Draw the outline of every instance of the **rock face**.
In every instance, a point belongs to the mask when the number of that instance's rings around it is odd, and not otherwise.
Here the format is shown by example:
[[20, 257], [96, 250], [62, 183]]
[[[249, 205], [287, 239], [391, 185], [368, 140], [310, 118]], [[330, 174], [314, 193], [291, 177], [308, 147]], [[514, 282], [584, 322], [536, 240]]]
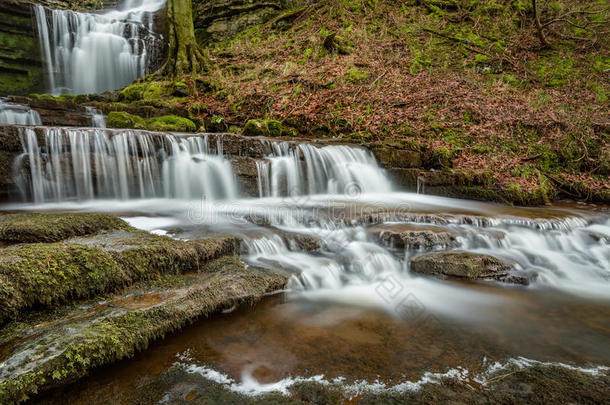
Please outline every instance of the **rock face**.
[[230, 38], [238, 33], [255, 25], [263, 23], [275, 16], [282, 10], [290, 8], [310, 1], [285, 0], [193, 0], [193, 6], [194, 22], [196, 34], [198, 41], [205, 43], [220, 41]]
[[527, 278], [512, 273], [512, 266], [494, 257], [486, 255], [464, 252], [436, 252], [422, 255], [411, 259], [411, 272], [438, 277], [443, 279], [448, 278], [454, 278], [472, 280], [494, 280], [519, 284], [528, 284]]
[[1, 0], [0, 5], [0, 95], [15, 94], [26, 94], [44, 89], [44, 75], [40, 53], [39, 43], [31, 3], [14, 0]]
[[398, 169], [417, 168], [422, 167], [422, 158], [419, 152], [404, 149], [400, 149], [388, 146], [380, 145], [373, 145], [369, 148], [381, 166], [387, 168]]

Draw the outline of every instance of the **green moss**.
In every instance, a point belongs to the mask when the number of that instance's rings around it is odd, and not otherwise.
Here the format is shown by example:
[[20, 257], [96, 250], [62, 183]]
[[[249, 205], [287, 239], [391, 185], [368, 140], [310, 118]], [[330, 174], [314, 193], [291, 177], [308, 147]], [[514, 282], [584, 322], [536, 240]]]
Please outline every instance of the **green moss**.
[[154, 131], [181, 132], [195, 132], [197, 129], [196, 125], [190, 120], [186, 118], [180, 117], [173, 115], [168, 115], [160, 117], [155, 117], [148, 119], [145, 123], [146, 129]]
[[51, 244], [37, 244], [19, 245], [4, 249], [0, 254], [0, 278], [5, 278], [0, 293], [0, 323], [9, 318], [15, 317], [21, 311], [35, 305], [48, 306], [65, 301], [70, 298], [83, 298], [104, 291], [116, 289], [125, 282], [125, 277], [111, 253], [99, 248], [58, 243]]
[[245, 136], [262, 136], [269, 137], [292, 136], [296, 136], [296, 130], [287, 127], [279, 121], [275, 120], [257, 119], [253, 119], [248, 121], [247, 121], [242, 132]]
[[453, 167], [454, 152], [446, 148], [436, 148], [436, 149], [432, 150], [430, 156], [428, 160], [428, 165], [433, 168], [443, 169], [447, 169]]
[[110, 128], [123, 128], [144, 129], [153, 131], [170, 132], [195, 132], [197, 128], [194, 122], [186, 118], [170, 115], [145, 119], [136, 115], [131, 114], [124, 112], [114, 111], [109, 114], [107, 118], [107, 126]]
[[145, 120], [141, 117], [124, 112], [118, 111], [113, 111], [108, 115], [107, 120], [107, 126], [110, 128], [121, 128], [142, 129], [146, 129]]
[[345, 74], [345, 78], [348, 82], [355, 83], [359, 83], [368, 80], [371, 74], [371, 72], [365, 70], [361, 70], [355, 67], [348, 69], [346, 73]]
[[135, 83], [128, 86], [119, 92], [119, 101], [132, 102], [141, 100], [150, 101], [157, 101], [167, 94], [166, 83], [162, 82], [145, 82], [141, 83]]
[[210, 263], [211, 271], [204, 275], [186, 276], [176, 284], [166, 286], [179, 289], [167, 291], [170, 298], [159, 304], [140, 310], [127, 310], [120, 314], [101, 315], [93, 321], [85, 324], [69, 324], [65, 327], [74, 327], [77, 333], [63, 334], [55, 339], [63, 349], [58, 355], [45, 359], [39, 360], [33, 368], [20, 374], [16, 373], [0, 383], [0, 403], [6, 403], [25, 400], [28, 396], [51, 386], [75, 380], [84, 376], [92, 369], [133, 355], [138, 351], [146, 349], [151, 342], [162, 337], [166, 334], [180, 329], [199, 318], [238, 304], [252, 304], [259, 300], [265, 293], [283, 288], [286, 281], [286, 277], [258, 268], [247, 268], [240, 259], [232, 258]]
[[[58, 243], [36, 243], [16, 245], [0, 250], [0, 325], [6, 318], [13, 318], [22, 311], [33, 306], [51, 306], [56, 304], [112, 291], [139, 280], [153, 279], [163, 274], [176, 274], [200, 270], [205, 263], [220, 256], [234, 253], [237, 249], [237, 241], [233, 238], [214, 238], [185, 242], [137, 231], [115, 230], [109, 233], [100, 233], [94, 237], [74, 238]], [[121, 219], [100, 215], [68, 215], [64, 221], [56, 214], [17, 214], [17, 219], [12, 222], [0, 217], [8, 226], [3, 226], [2, 231], [12, 240], [28, 240], [39, 237], [51, 240], [108, 229], [130, 229]]]
[[265, 124], [264, 120], [253, 119], [247, 121], [244, 127], [243, 131], [243, 135], [250, 136], [268, 136], [268, 129]]
[[121, 229], [125, 230], [130, 229], [128, 224], [116, 216], [105, 214], [51, 214], [29, 213], [19, 213], [17, 214], [8, 214], [0, 216], [0, 241], [10, 243], [54, 242], [73, 237], [93, 234], [103, 230]]
[[276, 120], [267, 120], [266, 123], [269, 135], [269, 136], [273, 137], [277, 137], [282, 136], [282, 132], [283, 128], [282, 123]]

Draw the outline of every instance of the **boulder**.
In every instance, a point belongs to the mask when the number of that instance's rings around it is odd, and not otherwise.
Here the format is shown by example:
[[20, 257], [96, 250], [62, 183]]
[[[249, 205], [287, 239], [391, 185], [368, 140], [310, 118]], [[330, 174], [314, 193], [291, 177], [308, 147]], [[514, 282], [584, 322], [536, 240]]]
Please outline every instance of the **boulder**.
[[519, 284], [528, 284], [527, 278], [513, 274], [513, 266], [503, 261], [492, 256], [481, 254], [465, 252], [435, 252], [418, 256], [411, 259], [411, 271], [415, 273], [433, 276], [443, 279], [448, 278], [454, 278], [470, 280], [494, 280]]

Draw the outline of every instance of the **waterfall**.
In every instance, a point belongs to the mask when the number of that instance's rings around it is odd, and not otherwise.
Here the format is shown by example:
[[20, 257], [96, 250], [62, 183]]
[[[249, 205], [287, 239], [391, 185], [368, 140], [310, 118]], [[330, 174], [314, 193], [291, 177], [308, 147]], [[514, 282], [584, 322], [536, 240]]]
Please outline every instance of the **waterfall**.
[[106, 116], [100, 111], [96, 108], [88, 106], [86, 107], [85, 107], [92, 120], [92, 124], [91, 126], [95, 128], [106, 128]]
[[50, 201], [87, 200], [102, 198], [116, 199], [145, 198], [173, 198], [217, 200], [236, 197], [238, 192], [231, 165], [224, 157], [210, 152], [207, 137], [179, 137], [172, 135], [159, 136], [148, 133], [92, 129], [43, 128], [45, 146], [39, 147], [36, 130], [28, 128], [19, 128], [24, 153], [15, 161], [14, 178], [24, 197], [38, 203]]
[[268, 161], [257, 163], [259, 197], [274, 196], [272, 197], [323, 194], [345, 194], [355, 197], [361, 193], [388, 192], [392, 190], [391, 183], [377, 164], [372, 154], [364, 149], [338, 145], [334, 145], [318, 148], [308, 144], [300, 144], [293, 148], [290, 143], [272, 143], [273, 154], [268, 157]]
[[125, 86], [147, 73], [150, 50], [160, 38], [153, 31], [153, 13], [165, 6], [165, 0], [141, 0], [130, 2], [130, 8], [121, 11], [115, 10], [100, 14], [82, 13], [66, 10], [46, 9], [39, 4], [34, 7], [42, 55], [46, 63], [49, 90], [54, 94], [68, 93], [73, 94], [88, 94], [114, 90]]
[[0, 99], [0, 124], [23, 125], [41, 125], [41, 120], [38, 112], [26, 106], [18, 104], [10, 103], [3, 99]]

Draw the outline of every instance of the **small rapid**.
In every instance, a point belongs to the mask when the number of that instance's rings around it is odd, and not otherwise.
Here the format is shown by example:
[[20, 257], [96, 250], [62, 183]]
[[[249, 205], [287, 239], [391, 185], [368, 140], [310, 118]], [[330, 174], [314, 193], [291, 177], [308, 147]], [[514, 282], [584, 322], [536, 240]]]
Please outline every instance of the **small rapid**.
[[[529, 288], [549, 288], [596, 299], [610, 299], [610, 220], [606, 214], [567, 209], [519, 209], [490, 204], [393, 191], [390, 181], [369, 152], [360, 148], [341, 145], [315, 145], [261, 140], [263, 158], [250, 159], [256, 168], [256, 182], [262, 195], [257, 198], [247, 197], [242, 186], [242, 179], [232, 166], [232, 154], [223, 152], [223, 136], [167, 134], [128, 130], [48, 128], [21, 127], [19, 131], [24, 152], [14, 161], [14, 179], [26, 201], [32, 201], [37, 208], [115, 211], [172, 217], [183, 228], [221, 229], [223, 233], [240, 234], [244, 241], [246, 256], [253, 265], [284, 267], [295, 274], [289, 287], [301, 296], [317, 297], [323, 294], [356, 304], [363, 301], [363, 289], [368, 290], [374, 305], [384, 307], [375, 290], [389, 279], [421, 297], [428, 290], [427, 305], [441, 309], [434, 301], [440, 289], [445, 289], [443, 307], [450, 312], [461, 305], [463, 288], [411, 273], [410, 260], [419, 255], [439, 251], [460, 251], [494, 256], [509, 264], [513, 272], [529, 282]], [[410, 231], [434, 242], [412, 245], [408, 240], [399, 247], [390, 242]]]
[[0, 98], [0, 124], [19, 125], [40, 125], [42, 124], [39, 113], [29, 107], [19, 104], [8, 102], [6, 99]]

